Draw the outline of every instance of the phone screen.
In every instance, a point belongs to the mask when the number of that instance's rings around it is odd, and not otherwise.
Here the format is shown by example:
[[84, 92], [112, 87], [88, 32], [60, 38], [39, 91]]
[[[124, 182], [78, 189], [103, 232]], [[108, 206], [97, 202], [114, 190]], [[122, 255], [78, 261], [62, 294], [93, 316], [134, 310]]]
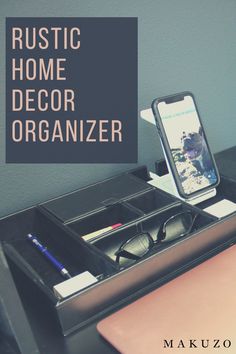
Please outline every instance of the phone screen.
[[214, 162], [210, 153], [198, 114], [192, 96], [186, 95], [180, 100], [168, 103], [168, 101], [162, 101], [158, 103], [158, 110], [164, 130], [166, 136], [181, 185], [185, 194], [189, 195], [207, 187], [217, 184], [218, 180], [218, 177]]

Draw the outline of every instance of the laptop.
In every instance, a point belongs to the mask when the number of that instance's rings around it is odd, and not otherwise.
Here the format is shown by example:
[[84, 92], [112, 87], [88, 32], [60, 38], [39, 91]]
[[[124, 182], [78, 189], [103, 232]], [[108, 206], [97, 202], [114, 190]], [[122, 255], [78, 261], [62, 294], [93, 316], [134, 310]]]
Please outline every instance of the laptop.
[[97, 326], [98, 332], [121, 353], [128, 354], [187, 354], [191, 353], [198, 354], [227, 354], [236, 354], [236, 244], [157, 289], [148, 294], [122, 309], [99, 322]]

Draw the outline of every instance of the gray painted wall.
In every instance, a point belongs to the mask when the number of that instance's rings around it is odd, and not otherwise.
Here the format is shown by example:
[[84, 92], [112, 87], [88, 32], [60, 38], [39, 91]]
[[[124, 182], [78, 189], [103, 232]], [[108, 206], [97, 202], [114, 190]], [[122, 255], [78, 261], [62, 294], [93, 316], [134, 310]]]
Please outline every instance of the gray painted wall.
[[[0, 215], [4, 215], [56, 196], [92, 182], [128, 169], [135, 165], [72, 165], [68, 164], [60, 165], [6, 165], [4, 148], [5, 120], [5, 56], [4, 52], [5, 34], [5, 17], [18, 16], [124, 16], [137, 16], [139, 20], [139, 110], [149, 106], [153, 98], [190, 89], [195, 95], [210, 144], [214, 152], [235, 145], [236, 123], [235, 97], [236, 93], [236, 2], [232, 0], [148, 0], [144, 1], [136, 0], [117, 1], [111, 0], [36, 0], [1, 0], [0, 4], [1, 24], [0, 79], [1, 83], [0, 132]], [[139, 121], [139, 164], [147, 164], [151, 167], [156, 159], [162, 155], [158, 138], [154, 129], [147, 123]]]

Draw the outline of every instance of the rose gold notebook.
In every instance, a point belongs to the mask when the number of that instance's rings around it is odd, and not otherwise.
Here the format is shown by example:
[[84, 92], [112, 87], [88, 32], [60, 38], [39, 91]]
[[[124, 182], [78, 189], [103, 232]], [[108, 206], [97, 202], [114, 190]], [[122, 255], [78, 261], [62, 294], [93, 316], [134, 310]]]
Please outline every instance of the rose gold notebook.
[[236, 354], [236, 246], [233, 246], [187, 272], [101, 321], [97, 326], [98, 332], [121, 353], [134, 354], [187, 354], [191, 353], [220, 354]]

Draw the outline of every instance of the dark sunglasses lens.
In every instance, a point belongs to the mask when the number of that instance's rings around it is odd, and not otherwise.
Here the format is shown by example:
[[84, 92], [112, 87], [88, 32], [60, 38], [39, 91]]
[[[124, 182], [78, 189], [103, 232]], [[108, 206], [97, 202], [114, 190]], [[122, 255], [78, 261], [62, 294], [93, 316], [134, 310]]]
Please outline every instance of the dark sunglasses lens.
[[189, 213], [184, 213], [175, 216], [168, 221], [167, 222], [165, 226], [166, 236], [164, 241], [171, 241], [187, 234], [191, 231], [190, 230], [192, 225], [193, 219], [192, 215]]
[[144, 233], [134, 237], [122, 247], [123, 250], [128, 252], [134, 255], [141, 257], [145, 255], [148, 251], [152, 245], [153, 242], [151, 238], [148, 234]]

